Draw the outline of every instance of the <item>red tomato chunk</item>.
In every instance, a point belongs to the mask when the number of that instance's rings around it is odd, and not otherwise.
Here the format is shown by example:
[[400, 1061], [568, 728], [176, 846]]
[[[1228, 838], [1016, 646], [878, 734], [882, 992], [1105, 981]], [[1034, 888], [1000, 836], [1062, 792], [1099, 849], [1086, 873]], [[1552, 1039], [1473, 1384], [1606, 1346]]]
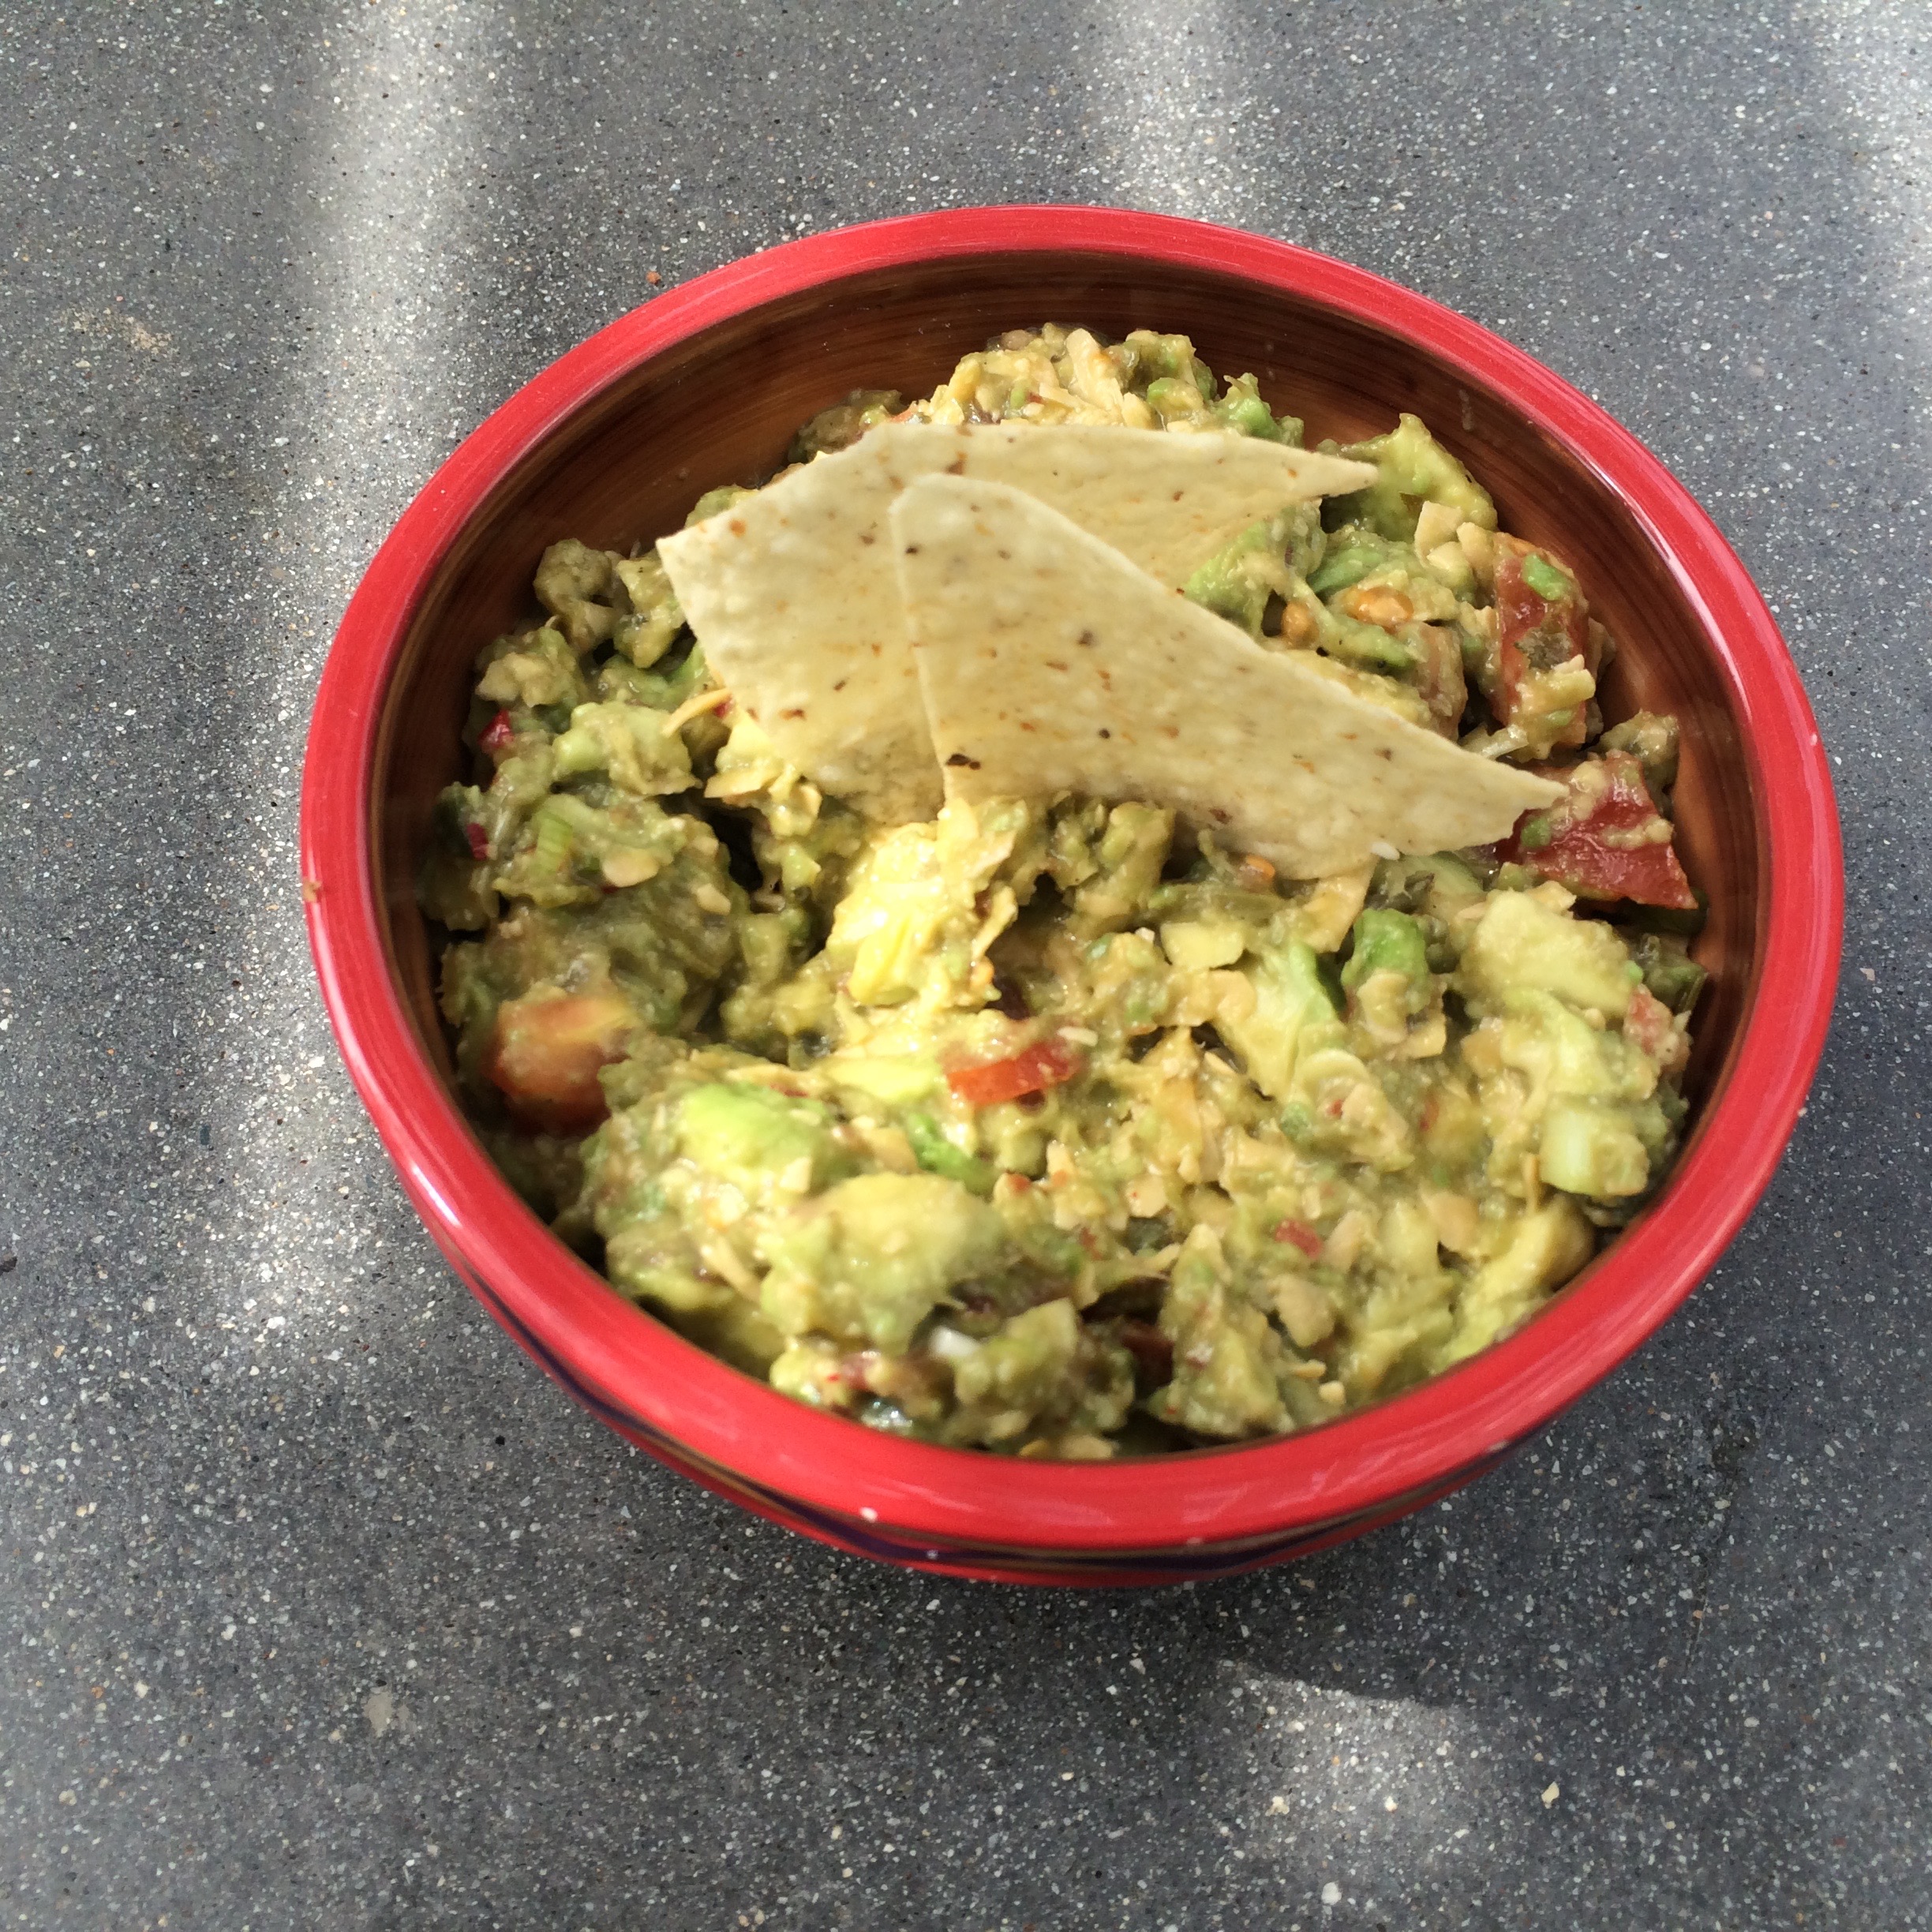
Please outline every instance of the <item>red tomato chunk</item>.
[[622, 1058], [638, 1023], [627, 1002], [613, 994], [527, 997], [504, 1002], [498, 1012], [485, 1068], [487, 1076], [504, 1094], [513, 1118], [530, 1130], [567, 1134], [587, 1133], [606, 1117], [608, 1107], [598, 1076], [601, 1068]]
[[1284, 1219], [1272, 1230], [1275, 1241], [1291, 1243], [1311, 1258], [1320, 1254], [1323, 1245], [1320, 1236], [1305, 1222], [1292, 1219]]
[[[1498, 717], [1505, 725], [1527, 721], [1544, 711], [1537, 687], [1557, 668], [1579, 657], [1593, 676], [1599, 654], [1592, 642], [1586, 605], [1570, 575], [1518, 539], [1499, 538], [1494, 582], [1497, 625], [1496, 688], [1492, 699]], [[1578, 704], [1573, 720], [1553, 737], [1557, 744], [1582, 745], [1586, 735], [1584, 709]]]
[[1554, 807], [1526, 815], [1499, 855], [1563, 885], [1582, 899], [1617, 900], [1681, 910], [1694, 910], [1698, 903], [1674, 850], [1672, 827], [1659, 814], [1646, 784], [1640, 762], [1629, 752], [1612, 751], [1565, 770], [1547, 771], [1544, 775], [1567, 782], [1569, 795]]
[[953, 1069], [947, 1074], [952, 1091], [968, 1105], [979, 1109], [1038, 1092], [1070, 1080], [1082, 1068], [1081, 1057], [1058, 1037], [1038, 1042], [1010, 1058]]
[[1623, 1018], [1623, 1037], [1656, 1061], [1661, 1061], [1672, 1050], [1672, 1009], [1652, 994], [1649, 987], [1638, 987], [1631, 994], [1631, 1009]]

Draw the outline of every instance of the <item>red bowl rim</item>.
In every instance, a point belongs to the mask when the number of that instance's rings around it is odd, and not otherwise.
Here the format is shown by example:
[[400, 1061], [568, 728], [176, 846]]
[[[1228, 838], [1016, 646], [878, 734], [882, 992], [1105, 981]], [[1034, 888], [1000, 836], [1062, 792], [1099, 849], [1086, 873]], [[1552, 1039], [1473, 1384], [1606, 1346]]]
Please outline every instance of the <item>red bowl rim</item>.
[[[1354, 1514], [1489, 1457], [1542, 1425], [1634, 1350], [1689, 1295], [1747, 1217], [1779, 1163], [1822, 1050], [1837, 983], [1844, 886], [1829, 767], [1804, 692], [1777, 623], [1736, 556], [1682, 485], [1606, 412], [1522, 350], [1432, 300], [1350, 264], [1287, 243], [1221, 227], [1133, 211], [1031, 204], [930, 212], [818, 234], [736, 261], [657, 296], [557, 359], [501, 406], [445, 461], [380, 546], [346, 612], [320, 680], [306, 754], [299, 841], [309, 932], [325, 1002], [350, 1073], [410, 1193], [439, 1241], [486, 1282], [530, 1339], [584, 1383], [707, 1462], [812, 1510], [942, 1541], [1039, 1552], [1144, 1551], [1230, 1543]], [[1566, 447], [1627, 504], [1705, 627], [1742, 724], [1768, 885], [1759, 923], [1760, 983], [1727, 1080], [1658, 1203], [1590, 1271], [1516, 1335], [1425, 1385], [1305, 1435], [1178, 1457], [1093, 1465], [1028, 1463], [900, 1440], [801, 1406], [708, 1355], [635, 1308], [558, 1243], [496, 1170], [426, 1058], [391, 973], [376, 889], [369, 810], [380, 702], [416, 604], [465, 519], [516, 464], [586, 402], [650, 357], [747, 309], [856, 275], [938, 259], [1033, 252], [1081, 253], [1212, 271], [1315, 299], [1415, 346], [1488, 387]]]

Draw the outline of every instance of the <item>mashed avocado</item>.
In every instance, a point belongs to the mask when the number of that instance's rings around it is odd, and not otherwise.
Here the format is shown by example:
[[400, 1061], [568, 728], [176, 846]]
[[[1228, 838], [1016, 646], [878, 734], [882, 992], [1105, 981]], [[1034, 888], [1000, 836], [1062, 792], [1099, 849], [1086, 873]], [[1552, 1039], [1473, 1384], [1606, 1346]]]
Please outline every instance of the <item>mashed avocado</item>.
[[[703, 1345], [799, 1400], [923, 1440], [1038, 1456], [1094, 1458], [1236, 1440], [1312, 1426], [1440, 1371], [1510, 1332], [1576, 1272], [1660, 1184], [1680, 1132], [1687, 1017], [1703, 983], [1682, 936], [1698, 913], [1670, 840], [1676, 724], [1644, 713], [1604, 732], [1594, 681], [1610, 646], [1568, 562], [1501, 532], [1488, 495], [1415, 417], [1344, 453], [1376, 466], [1372, 487], [1259, 522], [1187, 581], [1193, 600], [1432, 732], [1556, 779], [1564, 795], [1498, 847], [1398, 858], [1300, 882], [1152, 802], [957, 798], [929, 821], [876, 824], [789, 766], [708, 669], [655, 553], [627, 559], [565, 540], [545, 552], [534, 586], [545, 617], [483, 650], [466, 733], [476, 773], [439, 800], [421, 898], [448, 933], [440, 987], [464, 1099], [492, 1152], [524, 1196], [626, 1294]], [[1004, 335], [914, 410], [936, 421], [1099, 422], [1301, 442], [1247, 377], [1220, 384], [1183, 337], [1050, 329]], [[792, 453], [812, 462], [902, 411], [897, 396], [865, 391], [806, 425]]]

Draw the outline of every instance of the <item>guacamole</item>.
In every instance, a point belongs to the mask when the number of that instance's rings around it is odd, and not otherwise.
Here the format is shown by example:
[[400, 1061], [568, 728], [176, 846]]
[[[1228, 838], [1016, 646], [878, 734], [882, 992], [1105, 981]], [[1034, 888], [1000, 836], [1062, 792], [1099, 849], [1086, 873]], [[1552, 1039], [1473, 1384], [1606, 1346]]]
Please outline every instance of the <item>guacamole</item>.
[[[486, 1146], [524, 1197], [621, 1290], [690, 1338], [798, 1400], [924, 1441], [1033, 1456], [1094, 1458], [1247, 1440], [1313, 1426], [1440, 1372], [1510, 1333], [1575, 1274], [1661, 1184], [1681, 1132], [1688, 1019], [1705, 977], [1687, 950], [1700, 915], [1672, 841], [1676, 724], [1647, 713], [1604, 727], [1595, 682], [1612, 650], [1574, 560], [1503, 533], [1488, 494], [1416, 417], [1344, 451], [1372, 483], [1260, 519], [1189, 572], [1184, 595], [1244, 633], [1444, 740], [1552, 781], [1506, 840], [1483, 848], [1381, 855], [1327, 876], [1301, 879], [1162, 798], [949, 796], [934, 816], [893, 822], [802, 771], [712, 673], [657, 551], [628, 558], [566, 539], [545, 552], [534, 586], [544, 616], [483, 650], [466, 732], [475, 777], [441, 795], [420, 886], [425, 912], [447, 930], [440, 991], [463, 1099]], [[1219, 383], [1183, 337], [1048, 328], [1005, 335], [923, 402], [859, 391], [800, 429], [792, 462], [818, 462], [887, 422], [1091, 424], [1301, 443], [1248, 377]], [[695, 526], [749, 494], [728, 489], [698, 500]]]

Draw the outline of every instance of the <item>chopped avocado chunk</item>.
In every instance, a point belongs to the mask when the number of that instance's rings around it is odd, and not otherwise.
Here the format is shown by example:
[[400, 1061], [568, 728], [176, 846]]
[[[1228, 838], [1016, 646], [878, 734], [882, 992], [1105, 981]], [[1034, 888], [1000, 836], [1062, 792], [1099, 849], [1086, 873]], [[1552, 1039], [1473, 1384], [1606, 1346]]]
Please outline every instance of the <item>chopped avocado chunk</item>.
[[1158, 1419], [1200, 1434], [1230, 1439], [1281, 1431], [1292, 1421], [1282, 1387], [1295, 1358], [1264, 1313], [1236, 1290], [1220, 1242], [1206, 1226], [1196, 1226], [1178, 1261], [1160, 1316], [1160, 1330], [1173, 1348], [1172, 1378], [1147, 1398], [1147, 1407]]
[[1561, 996], [1580, 1008], [1595, 1008], [1608, 1017], [1620, 1018], [1628, 1005], [1631, 991], [1644, 977], [1623, 943], [1610, 928], [1596, 921], [1567, 917], [1533, 892], [1493, 892], [1464, 949], [1455, 981], [1456, 989], [1478, 1013], [1499, 1010], [1510, 993], [1523, 988]]
[[612, 569], [623, 586], [631, 611], [619, 619], [612, 642], [624, 659], [642, 669], [658, 661], [683, 627], [683, 612], [655, 548], [640, 558], [615, 560]]
[[1619, 1033], [1596, 1027], [1563, 999], [1530, 987], [1516, 987], [1506, 994], [1499, 1045], [1503, 1061], [1530, 1075], [1544, 1094], [1616, 1100], [1647, 1099], [1653, 1091], [1657, 1076], [1653, 1064]]
[[1384, 908], [1368, 908], [1359, 915], [1354, 930], [1354, 949], [1341, 971], [1340, 981], [1349, 996], [1350, 1017], [1361, 1022], [1376, 1047], [1391, 1047], [1407, 1043], [1411, 1024], [1439, 1005], [1436, 985], [1431, 971], [1426, 935], [1420, 921], [1405, 912]]
[[1376, 573], [1403, 566], [1413, 556], [1407, 546], [1385, 537], [1373, 529], [1350, 526], [1331, 534], [1320, 564], [1308, 574], [1309, 587], [1320, 597], [1327, 598]]
[[1235, 920], [1224, 919], [1201, 920], [1169, 920], [1159, 926], [1159, 936], [1163, 952], [1174, 965], [1186, 971], [1200, 971], [1232, 965], [1240, 960], [1252, 940], [1252, 929]]
[[1256, 636], [1260, 636], [1269, 597], [1290, 593], [1294, 582], [1283, 555], [1288, 540], [1289, 513], [1275, 519], [1256, 522], [1226, 548], [1195, 570], [1183, 587], [1187, 597]]
[[1518, 1327], [1555, 1289], [1563, 1285], [1588, 1261], [1595, 1247], [1593, 1230], [1574, 1203], [1559, 1194], [1518, 1219], [1503, 1251], [1481, 1268], [1462, 1294], [1455, 1332], [1443, 1366], [1476, 1354]]
[[1683, 938], [1673, 934], [1646, 932], [1634, 934], [1630, 943], [1633, 957], [1642, 972], [1649, 991], [1675, 1013], [1688, 1013], [1693, 1010], [1709, 977], [1705, 969], [1690, 957]]
[[1357, 494], [1335, 500], [1331, 507], [1335, 522], [1360, 521], [1395, 541], [1410, 545], [1415, 538], [1419, 506], [1425, 502], [1440, 503], [1463, 521], [1492, 532], [1498, 526], [1493, 501], [1456, 457], [1438, 443], [1419, 417], [1404, 413], [1396, 429], [1380, 436], [1342, 449], [1343, 455], [1375, 464], [1380, 474], [1376, 482]]
[[775, 1187], [788, 1185], [792, 1193], [816, 1192], [851, 1164], [830, 1135], [834, 1116], [822, 1103], [793, 1099], [766, 1087], [721, 1082], [694, 1087], [684, 1096], [678, 1115], [676, 1140], [678, 1153], [701, 1168], [734, 1185], [751, 1201], [765, 1201]]
[[1574, 581], [1564, 570], [1537, 551], [1528, 552], [1522, 560], [1521, 567], [1523, 580], [1538, 596], [1551, 602], [1575, 597], [1577, 593]]
[[762, 1302], [766, 1316], [785, 1332], [818, 1331], [856, 1345], [903, 1353], [921, 1322], [966, 1286], [1001, 1273], [1013, 1260], [1005, 1222], [995, 1210], [954, 1181], [930, 1174], [874, 1174], [844, 1181], [773, 1228], [765, 1243], [770, 1267], [763, 1283]]
[[1248, 1078], [1264, 1094], [1276, 1100], [1286, 1099], [1292, 1085], [1297, 1057], [1304, 1035], [1332, 1024], [1337, 1015], [1312, 949], [1299, 941], [1290, 941], [1271, 948], [1249, 961], [1241, 973], [1252, 996], [1252, 1002], [1222, 1008], [1216, 1018], [1217, 1032], [1238, 1056]]
[[553, 769], [559, 780], [603, 771], [623, 790], [643, 797], [684, 791], [692, 782], [691, 761], [683, 739], [675, 733], [665, 736], [664, 713], [625, 702], [578, 705], [571, 712], [570, 728], [556, 739], [553, 748]]
[[903, 1127], [920, 1168], [958, 1183], [978, 1196], [990, 1195], [998, 1177], [998, 1170], [989, 1163], [964, 1151], [949, 1140], [931, 1114], [914, 1110], [903, 1116]]
[[1369, 908], [1359, 915], [1354, 929], [1354, 949], [1341, 974], [1342, 986], [1353, 992], [1372, 975], [1386, 970], [1425, 985], [1430, 975], [1424, 931], [1416, 919], [1403, 912]]
[[1084, 1328], [1070, 1301], [1055, 1298], [1008, 1318], [995, 1332], [958, 1361], [953, 1372], [954, 1392], [963, 1413], [951, 1432], [955, 1439], [997, 1443], [1019, 1440], [1048, 1426], [1091, 1432], [1117, 1429], [1133, 1402], [1135, 1380], [1128, 1353]]
[[1368, 893], [1368, 904], [1410, 913], [1422, 923], [1430, 964], [1438, 972], [1451, 970], [1471, 930], [1470, 914], [1484, 902], [1485, 889], [1470, 866], [1452, 854], [1440, 853], [1380, 862]]
[[1583, 1196], [1608, 1199], [1642, 1194], [1649, 1179], [1649, 1154], [1625, 1108], [1600, 1100], [1560, 1095], [1552, 1099], [1544, 1116], [1539, 1158], [1541, 1178], [1548, 1185]]
[[1625, 750], [1638, 758], [1648, 785], [1660, 803], [1666, 799], [1676, 783], [1678, 772], [1679, 734], [1677, 720], [1670, 715], [1642, 711], [1606, 730], [1596, 747], [1601, 754]]
[[573, 538], [552, 545], [545, 552], [535, 575], [535, 593], [573, 648], [580, 655], [612, 637], [622, 614], [618, 605], [628, 601], [612, 568], [617, 560], [610, 552], [594, 549]]
[[561, 631], [548, 624], [534, 631], [499, 638], [481, 654], [477, 695], [500, 705], [519, 705], [532, 710], [568, 707], [582, 701], [587, 694], [577, 657]]
[[854, 389], [844, 401], [818, 412], [797, 432], [789, 448], [788, 460], [792, 462], [807, 462], [818, 455], [837, 451], [855, 444], [867, 430], [902, 412], [904, 398], [895, 389]]
[[1260, 395], [1256, 378], [1249, 373], [1230, 380], [1223, 395], [1210, 406], [1210, 413], [1221, 426], [1234, 432], [1272, 441], [1299, 443], [1301, 425], [1297, 418], [1285, 417], [1278, 420]]

